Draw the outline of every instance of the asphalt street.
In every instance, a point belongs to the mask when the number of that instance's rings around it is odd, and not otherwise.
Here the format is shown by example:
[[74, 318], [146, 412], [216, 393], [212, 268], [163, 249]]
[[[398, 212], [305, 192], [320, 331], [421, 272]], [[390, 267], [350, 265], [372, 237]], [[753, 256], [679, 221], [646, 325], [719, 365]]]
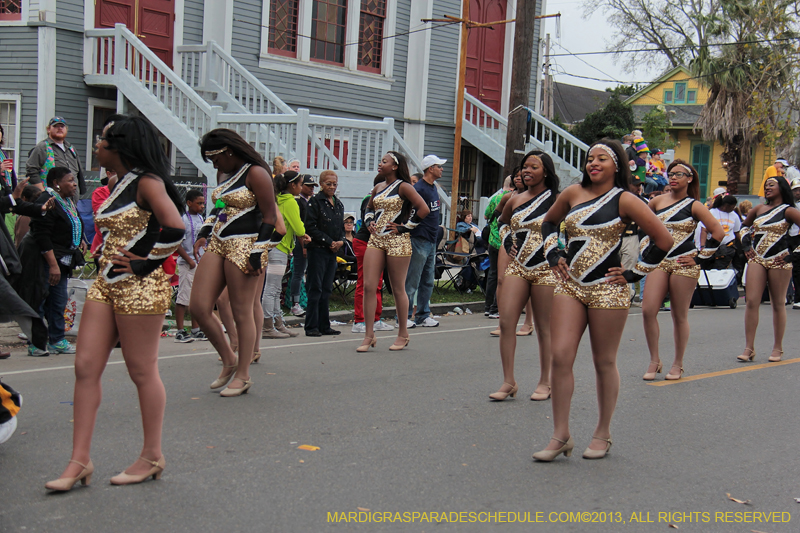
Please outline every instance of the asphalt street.
[[[362, 337], [344, 328], [341, 337], [262, 341], [264, 357], [250, 371], [255, 383], [249, 395], [224, 399], [207, 387], [221, 369], [210, 343], [175, 344], [171, 338], [162, 339], [160, 367], [168, 396], [163, 445], [167, 466], [162, 479], [133, 486], [111, 486], [108, 480], [136, 459], [142, 441], [136, 394], [117, 349], [103, 377], [104, 399], [98, 419], [92, 457], [96, 469], [91, 485], [62, 494], [48, 494], [43, 483], [60, 475], [71, 453], [73, 356], [25, 357], [20, 351], [0, 364], [0, 376], [25, 396], [16, 434], [0, 448], [0, 532], [158, 532], [241, 531], [272, 532], [361, 531], [439, 532], [534, 531], [560, 532], [665, 531], [728, 532], [800, 532], [797, 413], [800, 409], [800, 311], [788, 310], [784, 363], [767, 364], [772, 335], [770, 308], [763, 305], [753, 365], [735, 362], [744, 347], [743, 310], [697, 308], [689, 312], [693, 330], [685, 362], [686, 379], [664, 385], [662, 373], [654, 385], [642, 381], [648, 360], [639, 308], [630, 312], [618, 357], [622, 387], [612, 427], [611, 455], [597, 462], [581, 459], [598, 417], [588, 334], [583, 339], [575, 367], [576, 389], [572, 404], [571, 428], [576, 453], [547, 464], [532, 462], [531, 453], [545, 447], [552, 432], [551, 403], [529, 401], [539, 375], [535, 336], [519, 338], [516, 367], [520, 393], [514, 401], [490, 402], [487, 396], [502, 384], [497, 340], [488, 334], [498, 323], [481, 315], [442, 317], [440, 327], [413, 329], [408, 350], [388, 352], [394, 336], [390, 331], [378, 336], [378, 348], [364, 355], [354, 352]], [[662, 360], [667, 368], [672, 360], [672, 329], [668, 313], [660, 313]]]

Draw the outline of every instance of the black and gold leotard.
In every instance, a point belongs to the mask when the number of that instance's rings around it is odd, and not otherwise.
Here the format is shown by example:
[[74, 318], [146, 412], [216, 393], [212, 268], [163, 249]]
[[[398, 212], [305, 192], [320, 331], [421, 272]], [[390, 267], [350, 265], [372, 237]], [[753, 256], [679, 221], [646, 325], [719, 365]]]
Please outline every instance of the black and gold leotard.
[[161, 267], [143, 277], [128, 273], [117, 273], [113, 270], [112, 257], [120, 255], [117, 248], [123, 248], [138, 256], [147, 256], [154, 252], [161, 228], [153, 213], [141, 208], [136, 202], [140, 176], [131, 171], [119, 181], [114, 189], [97, 211], [95, 219], [103, 237], [102, 254], [98, 261], [100, 269], [97, 279], [92, 285], [87, 294], [87, 299], [110, 305], [117, 314], [145, 315], [152, 314], [165, 314], [170, 307], [172, 292], [169, 282], [169, 277]]
[[406, 201], [399, 194], [399, 189], [403, 181], [398, 179], [373, 197], [372, 201], [375, 212], [376, 223], [376, 232], [369, 237], [368, 247], [384, 250], [388, 256], [397, 257], [410, 257], [412, 253], [410, 234], [406, 233], [397, 234], [389, 233], [388, 223], [401, 223], [400, 218]]
[[[241, 169], [214, 190], [212, 194], [212, 203], [219, 201], [224, 202], [224, 207], [215, 218], [210, 218], [206, 221], [206, 225], [213, 224], [210, 240], [207, 251], [220, 256], [234, 263], [242, 272], [247, 273], [247, 266], [252, 249], [257, 240], [262, 220], [262, 214], [255, 195], [246, 185], [246, 180], [251, 164], [244, 164]], [[264, 252], [261, 260], [262, 268], [267, 266], [267, 253]]]
[[508, 234], [507, 238], [517, 245], [517, 254], [512, 259], [505, 272], [505, 276], [517, 276], [535, 285], [541, 285], [554, 286], [557, 282], [545, 257], [541, 228], [545, 214], [555, 201], [555, 195], [548, 189], [535, 197], [515, 208], [508, 225]]
[[785, 212], [789, 205], [782, 204], [769, 210], [756, 218], [748, 232], [752, 237], [752, 245], [756, 256], [748, 261], [761, 265], [767, 269], [792, 269], [792, 264], [790, 260], [778, 265], [776, 259], [788, 251], [788, 232], [792, 224], [785, 217]]
[[[700, 274], [700, 264], [687, 266], [679, 264], [677, 260], [683, 256], [696, 257], [698, 253], [694, 239], [698, 222], [693, 218], [692, 211], [695, 199], [688, 197], [657, 211], [656, 214], [671, 234], [674, 240], [673, 246], [663, 261], [659, 264], [658, 269], [668, 273], [698, 279]], [[642, 251], [648, 246], [650, 241], [649, 237], [644, 237], [639, 245]]]

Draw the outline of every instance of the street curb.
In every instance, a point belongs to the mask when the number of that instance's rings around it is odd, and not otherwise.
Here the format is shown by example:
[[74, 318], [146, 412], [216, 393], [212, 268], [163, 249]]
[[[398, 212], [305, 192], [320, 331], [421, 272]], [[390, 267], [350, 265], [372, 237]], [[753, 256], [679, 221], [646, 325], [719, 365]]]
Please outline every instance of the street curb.
[[[484, 312], [484, 301], [477, 301], [475, 302], [453, 302], [434, 304], [430, 305], [432, 314], [443, 315], [447, 312], [451, 312], [455, 307], [459, 307], [463, 310], [469, 309], [475, 314]], [[330, 319], [347, 323], [352, 322], [354, 318], [354, 310], [345, 310], [330, 313]], [[284, 315], [284, 324], [292, 326], [299, 325], [304, 323], [304, 317], [296, 317], [292, 315]], [[382, 311], [381, 318], [386, 318], [394, 320], [396, 313], [396, 307], [384, 307]]]

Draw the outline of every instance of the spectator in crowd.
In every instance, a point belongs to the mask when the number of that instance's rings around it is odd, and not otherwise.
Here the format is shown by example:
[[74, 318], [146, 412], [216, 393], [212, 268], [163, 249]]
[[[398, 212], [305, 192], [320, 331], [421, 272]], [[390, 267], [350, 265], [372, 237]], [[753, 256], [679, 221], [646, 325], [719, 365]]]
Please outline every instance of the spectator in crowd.
[[205, 205], [205, 199], [203, 193], [196, 189], [191, 189], [186, 194], [185, 200], [186, 204], [186, 211], [182, 216], [185, 229], [184, 238], [178, 250], [179, 257], [177, 263], [179, 278], [179, 287], [176, 299], [176, 325], [177, 331], [174, 342], [183, 343], [192, 342], [196, 340], [208, 340], [201, 330], [196, 319], [192, 316], [191, 323], [191, 331], [187, 332], [184, 328], [184, 317], [190, 301], [194, 277], [197, 265], [204, 250], [198, 249], [198, 255], [194, 257], [194, 247], [198, 234], [204, 223]]
[[[351, 332], [356, 333], [366, 333], [364, 314], [364, 258], [370, 236], [368, 224], [364, 222], [368, 204], [371, 198], [371, 192], [362, 201], [360, 209], [362, 224], [354, 236], [353, 245], [357, 266], [357, 281], [354, 296], [354, 322]], [[378, 279], [376, 294], [376, 307], [374, 321], [374, 331], [392, 331], [395, 327], [381, 320], [382, 306], [383, 272], [381, 272]], [[374, 178], [373, 187], [384, 181], [383, 177], [379, 175]]]
[[405, 282], [405, 290], [411, 303], [417, 295], [417, 308], [414, 321], [411, 320], [411, 305], [409, 309], [407, 327], [412, 328], [418, 325], [425, 327], [435, 327], [440, 324], [431, 316], [430, 303], [435, 277], [436, 236], [440, 221], [439, 213], [440, 207], [438, 192], [434, 182], [442, 176], [443, 166], [447, 160], [433, 155], [423, 157], [422, 164], [424, 175], [413, 187], [429, 207], [429, 213], [411, 232], [411, 241], [412, 253]]
[[412, 174], [410, 177], [410, 182], [412, 185], [416, 185], [416, 184], [419, 180], [423, 178], [424, 174], [420, 172], [419, 172]]
[[264, 338], [278, 339], [296, 337], [298, 334], [288, 329], [283, 322], [283, 313], [281, 309], [281, 300], [282, 280], [285, 273], [289, 257], [292, 253], [297, 241], [310, 242], [310, 238], [306, 233], [306, 229], [300, 215], [300, 210], [295, 196], [299, 193], [302, 186], [302, 175], [290, 170], [275, 177], [273, 181], [278, 209], [282, 216], [286, 227], [286, 232], [278, 244], [268, 252], [268, 260], [266, 280], [262, 301], [265, 319], [262, 336]]
[[284, 171], [285, 160], [282, 156], [278, 155], [273, 158], [273, 162], [272, 173], [273, 177], [283, 173]]
[[[7, 157], [2, 148], [4, 141], [4, 129], [0, 123], [0, 179], [3, 189], [13, 190], [16, 185], [16, 174], [13, 168], [13, 160]], [[5, 213], [2, 216], [9, 232], [12, 232], [14, 227], [14, 215], [11, 213]]]
[[74, 200], [77, 201], [79, 195], [86, 192], [83, 172], [79, 156], [75, 149], [66, 139], [68, 132], [68, 126], [66, 120], [59, 116], [55, 116], [48, 122], [47, 131], [48, 137], [37, 144], [30, 153], [26, 165], [26, 174], [30, 183], [39, 186], [43, 191], [45, 187], [44, 181], [49, 170], [56, 167], [64, 167], [68, 168], [76, 180], [77, 185]]
[[[724, 232], [724, 236], [719, 247], [715, 253], [712, 260], [701, 265], [703, 269], [726, 269], [731, 264], [736, 252], [735, 244], [740, 243], [741, 218], [734, 212], [738, 201], [734, 195], [721, 195], [716, 198], [710, 213], [720, 224]], [[708, 234], [705, 224], [700, 223], [700, 243], [705, 244]]]
[[300, 172], [300, 161], [297, 159], [296, 159], [289, 161], [289, 162], [283, 172], [288, 171], [292, 171], [298, 173]]
[[308, 247], [308, 280], [307, 284], [308, 304], [305, 325], [305, 334], [309, 337], [318, 337], [324, 335], [337, 335], [341, 332], [331, 328], [329, 316], [329, 301], [333, 286], [337, 266], [336, 255], [343, 245], [344, 227], [344, 205], [335, 195], [338, 185], [338, 176], [333, 170], [325, 170], [320, 175], [320, 183], [321, 191], [310, 200], [306, 220], [306, 232], [312, 237]]
[[765, 197], [765, 184], [768, 179], [772, 177], [785, 177], [785, 170], [789, 165], [787, 160], [782, 158], [777, 158], [773, 165], [767, 167], [758, 191], [758, 195], [761, 197]]
[[634, 139], [633, 146], [636, 151], [636, 157], [635, 159], [636, 169], [631, 173], [640, 179], [644, 186], [644, 195], [649, 196], [658, 186], [655, 180], [651, 177], [647, 177], [647, 159], [650, 155], [650, 151], [643, 138], [639, 137]]
[[752, 203], [748, 200], [742, 200], [738, 205], [737, 210], [741, 218], [745, 219], [752, 208]]
[[[14, 233], [14, 242], [18, 245], [29, 231], [31, 218], [28, 216], [20, 214], [15, 222]], [[21, 198], [24, 202], [35, 203], [42, 192], [37, 186], [28, 184], [22, 189]]]
[[[92, 193], [91, 200], [93, 213], [95, 216], [98, 210], [110, 195], [110, 191], [116, 185], [118, 178], [114, 172], [105, 168], [105, 176], [100, 179], [101, 186], [96, 188]], [[93, 255], [103, 242], [103, 237], [95, 220], [95, 235], [91, 244], [90, 251]]]
[[483, 241], [481, 229], [474, 223], [474, 219], [472, 211], [468, 209], [464, 209], [461, 214], [461, 221], [456, 224], [456, 231], [467, 239], [470, 233], [474, 236], [475, 248], [476, 252], [483, 253], [487, 251], [488, 243]]
[[[620, 256], [622, 268], [629, 270], [634, 267], [639, 257], [639, 243], [638, 228], [635, 222], [631, 221], [627, 225], [622, 237], [622, 245], [620, 251]], [[643, 182], [637, 175], [632, 175], [629, 191], [644, 202], [648, 204], [648, 199], [643, 196]], [[630, 283], [629, 288], [631, 304], [636, 307], [640, 307], [643, 295], [646, 276], [639, 281], [639, 301], [635, 301], [636, 290], [635, 283]]]
[[[628, 158], [629, 162], [634, 162], [635, 166], [635, 160], [637, 157], [636, 149], [632, 146], [635, 135], [629, 134], [622, 137], [622, 145]], [[631, 166], [631, 172], [635, 171], [634, 166]]]
[[[289, 289], [292, 304], [291, 313], [295, 316], [305, 316], [306, 310], [300, 305], [301, 293], [301, 289], [307, 266], [307, 249], [305, 243], [298, 237], [293, 250], [292, 269], [292, 274]], [[314, 187], [318, 186], [313, 176], [307, 174], [303, 174], [300, 192], [295, 198], [299, 208], [301, 221], [305, 223], [308, 204], [311, 198], [314, 194]]]
[[[794, 298], [793, 309], [800, 309], [800, 250], [796, 250], [791, 256], [792, 268], [792, 275], [794, 290]], [[800, 211], [800, 177], [792, 180], [791, 187], [796, 210]], [[790, 236], [797, 236], [800, 232], [800, 228], [795, 223], [790, 230]]]
[[490, 265], [487, 275], [485, 304], [484, 307], [484, 315], [490, 318], [499, 318], [496, 296], [498, 277], [498, 269], [499, 249], [501, 245], [498, 229], [498, 225], [497, 220], [501, 213], [496, 210], [503, 196], [511, 191], [513, 187], [513, 176], [507, 176], [504, 181], [502, 188], [490, 197], [484, 216], [489, 228], [488, 251], [490, 261]]
[[[346, 243], [344, 244], [350, 243], [349, 244], [352, 249], [355, 232], [354, 230], [355, 226], [355, 213], [349, 212], [345, 213], [344, 224], [344, 236]], [[346, 254], [349, 255], [355, 255], [353, 254]]]

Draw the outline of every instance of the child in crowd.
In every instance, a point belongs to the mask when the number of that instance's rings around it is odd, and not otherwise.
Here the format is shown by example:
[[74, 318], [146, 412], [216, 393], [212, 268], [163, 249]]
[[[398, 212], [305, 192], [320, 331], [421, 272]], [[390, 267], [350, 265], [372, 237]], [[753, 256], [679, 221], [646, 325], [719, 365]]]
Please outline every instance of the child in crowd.
[[195, 319], [191, 318], [192, 326], [191, 332], [187, 332], [184, 328], [184, 317], [189, 304], [194, 276], [197, 264], [203, 252], [202, 247], [198, 252], [198, 257], [193, 256], [194, 245], [198, 234], [204, 223], [205, 199], [202, 192], [193, 188], [186, 193], [186, 211], [182, 216], [185, 228], [185, 236], [181, 246], [177, 250], [179, 257], [177, 262], [179, 270], [179, 288], [176, 301], [176, 326], [178, 331], [175, 337], [175, 342], [186, 343], [196, 340], [207, 340], [206, 336], [200, 329]]

